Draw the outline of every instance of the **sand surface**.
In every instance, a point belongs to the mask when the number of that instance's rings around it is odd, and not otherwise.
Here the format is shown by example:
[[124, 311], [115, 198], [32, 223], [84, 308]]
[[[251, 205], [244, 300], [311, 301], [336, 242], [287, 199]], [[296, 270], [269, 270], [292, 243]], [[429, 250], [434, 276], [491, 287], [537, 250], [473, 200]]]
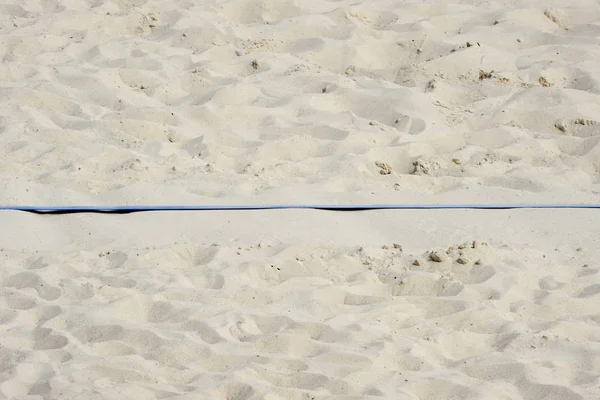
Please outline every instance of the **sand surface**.
[[[598, 1], [377, 1], [5, 0], [0, 7], [0, 205], [468, 203], [600, 203], [600, 9]], [[600, 398], [600, 213], [594, 210], [478, 210], [330, 212], [311, 210], [238, 212], [156, 212], [122, 215], [37, 215], [0, 210], [0, 399], [129, 399], [318, 400], [329, 399], [472, 400], [594, 400]]]
[[0, 232], [2, 273], [0, 325], [1, 391], [6, 398], [141, 399], [595, 399], [600, 396], [600, 316], [597, 303], [600, 296], [600, 249], [597, 245], [600, 229], [596, 210], [420, 211], [372, 211], [347, 214], [307, 210], [299, 211], [223, 212], [157, 212], [120, 216], [88, 215], [44, 216], [2, 211]]
[[[0, 90], [0, 178], [9, 185], [0, 195], [2, 203], [147, 203], [257, 201], [301, 202], [325, 199], [349, 201], [375, 195], [378, 201], [430, 200], [517, 201], [531, 193], [543, 192], [559, 201], [588, 201], [598, 193], [600, 97], [600, 47], [600, 10], [597, 1], [583, 0], [487, 2], [472, 0], [451, 4], [445, 2], [365, 1], [97, 1], [57, 0], [2, 2]], [[376, 162], [390, 166], [390, 174], [382, 175]]]

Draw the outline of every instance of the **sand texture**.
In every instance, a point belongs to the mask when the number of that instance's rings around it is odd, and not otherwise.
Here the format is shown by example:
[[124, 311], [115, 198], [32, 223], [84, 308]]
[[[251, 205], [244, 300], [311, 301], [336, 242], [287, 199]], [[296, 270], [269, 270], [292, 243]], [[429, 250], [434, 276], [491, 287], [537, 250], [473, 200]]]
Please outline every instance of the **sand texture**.
[[[0, 53], [0, 133], [0, 178], [9, 185], [0, 194], [3, 203], [55, 204], [62, 203], [153, 203], [255, 201], [299, 202], [334, 199], [345, 201], [373, 196], [380, 202], [457, 200], [492, 201], [545, 200], [530, 194], [543, 192], [560, 201], [590, 201], [598, 193], [600, 97], [600, 50], [598, 43], [600, 12], [597, 1], [585, 0], [486, 2], [467, 0], [462, 2], [348, 1], [96, 1], [56, 0], [4, 2], [1, 6]], [[378, 163], [388, 164], [390, 174], [384, 174]]]
[[[127, 205], [221, 204], [600, 203], [600, 8], [597, 0], [440, 1], [204, 0], [2, 0], [0, 4], [0, 205]], [[537, 210], [447, 210], [332, 212], [313, 210], [285, 210], [46, 215], [0, 210], [0, 399], [172, 400], [600, 400], [600, 215], [597, 210]]]
[[[81, 230], [92, 239], [58, 245], [42, 239], [37, 251], [26, 248], [32, 237], [13, 240], [10, 249], [2, 249], [0, 349], [2, 392], [7, 398], [136, 399], [505, 399], [594, 399], [600, 397], [600, 315], [598, 311], [600, 280], [596, 239], [582, 236], [577, 248], [563, 238], [586, 223], [565, 224], [562, 233], [548, 234], [542, 224], [546, 217], [533, 211], [505, 211], [502, 216], [514, 221], [478, 231], [479, 221], [465, 222], [456, 236], [509, 236], [510, 229], [526, 225], [535, 245], [520, 244], [519, 236], [496, 244], [474, 240], [438, 245], [451, 236], [444, 233], [429, 234], [412, 221], [387, 210], [363, 216], [372, 222], [354, 221], [355, 235], [316, 245], [309, 229], [300, 229], [295, 237], [251, 243], [244, 233], [236, 235], [236, 224], [254, 225], [252, 220], [234, 223], [221, 234], [201, 227], [202, 213], [128, 216], [128, 234], [116, 223], [120, 217], [57, 217], [63, 230]], [[378, 232], [384, 245], [358, 246], [366, 228], [384, 227], [383, 219], [398, 227]], [[185, 220], [197, 228], [163, 229], [160, 238], [141, 234], [145, 223], [160, 227], [167, 219], [177, 227]], [[288, 229], [277, 218], [272, 226], [253, 226], [257, 237], [268, 238]], [[31, 227], [41, 229], [44, 217], [5, 212]], [[451, 222], [453, 216], [429, 216], [425, 210], [418, 220], [425, 224]], [[302, 212], [304, 221], [334, 223], [313, 211]], [[588, 219], [588, 210], [570, 214], [571, 220]], [[98, 227], [96, 222], [112, 218], [113, 228]], [[425, 239], [417, 246], [407, 231]], [[490, 218], [492, 211], [482, 211], [479, 218]], [[589, 235], [600, 235], [599, 228], [591, 229]], [[394, 244], [390, 238], [407, 239]], [[228, 241], [203, 242], [210, 238]]]
[[0, 366], [0, 390], [5, 398], [124, 399], [493, 399], [570, 400], [597, 399], [600, 395], [600, 313], [599, 226], [595, 210], [563, 211], [553, 218], [554, 210], [462, 211], [371, 211], [352, 214], [294, 210], [241, 213], [166, 212], [111, 216], [82, 214], [51, 217], [12, 212], [1, 212], [0, 241], [7, 246], [0, 249]]

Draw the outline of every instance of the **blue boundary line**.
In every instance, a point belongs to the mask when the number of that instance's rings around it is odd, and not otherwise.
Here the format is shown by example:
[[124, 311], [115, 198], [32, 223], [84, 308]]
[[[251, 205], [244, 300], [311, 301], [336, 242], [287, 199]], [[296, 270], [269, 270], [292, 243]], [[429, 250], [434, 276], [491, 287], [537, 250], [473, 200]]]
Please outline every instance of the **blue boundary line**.
[[17, 211], [41, 213], [82, 213], [86, 212], [107, 213], [122, 213], [152, 211], [232, 211], [255, 210], [298, 209], [306, 209], [340, 211], [383, 210], [432, 210], [455, 209], [486, 209], [490, 210], [507, 209], [600, 209], [600, 204], [351, 204], [347, 205], [325, 204], [282, 204], [280, 205], [137, 205], [95, 206], [22, 206], [17, 205], [9, 206], [0, 206], [0, 211]]

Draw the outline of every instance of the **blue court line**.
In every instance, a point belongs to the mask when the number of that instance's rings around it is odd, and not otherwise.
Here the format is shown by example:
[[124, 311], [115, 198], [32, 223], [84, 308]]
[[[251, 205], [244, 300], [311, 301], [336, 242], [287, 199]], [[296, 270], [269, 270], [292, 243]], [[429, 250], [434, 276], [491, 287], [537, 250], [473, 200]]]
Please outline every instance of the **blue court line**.
[[432, 210], [455, 209], [485, 209], [489, 210], [508, 209], [600, 209], [600, 204], [350, 204], [346, 205], [326, 204], [281, 204], [279, 205], [128, 205], [106, 206], [21, 206], [17, 205], [9, 206], [0, 206], [0, 210], [32, 212], [37, 213], [59, 213], [63, 214], [72, 213], [125, 213], [151, 211], [232, 211], [255, 210], [298, 209], [306, 209], [340, 211], [383, 210]]

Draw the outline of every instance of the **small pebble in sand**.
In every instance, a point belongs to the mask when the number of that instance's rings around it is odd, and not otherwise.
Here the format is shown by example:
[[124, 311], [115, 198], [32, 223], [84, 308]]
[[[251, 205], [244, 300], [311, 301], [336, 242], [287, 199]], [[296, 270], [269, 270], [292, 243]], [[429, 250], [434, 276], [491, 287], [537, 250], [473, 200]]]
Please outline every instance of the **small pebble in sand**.
[[556, 11], [552, 9], [546, 9], [544, 12], [544, 16], [554, 23], [558, 26], [566, 30], [568, 30], [567, 28], [563, 26], [561, 19]]
[[492, 78], [493, 71], [485, 72], [487, 71], [480, 70], [479, 73], [479, 80], [482, 81], [480, 80], [488, 79]]
[[412, 264], [412, 265], [416, 266], [420, 266], [421, 265], [419, 260], [414, 260]]
[[401, 252], [403, 249], [401, 244], [394, 243], [393, 246], [395, 249], [399, 249]]
[[253, 60], [251, 63], [251, 67], [256, 70], [257, 69], [259, 68], [259, 62], [257, 60]]
[[437, 169], [441, 168], [440, 164], [436, 162], [430, 162], [424, 161], [419, 159], [413, 162], [413, 171], [410, 172], [410, 174], [419, 175], [428, 175]]
[[471, 247], [474, 248], [476, 248], [480, 246], [480, 243], [478, 241], [474, 240], [472, 243]]
[[391, 174], [392, 170], [391, 166], [390, 166], [386, 163], [378, 161], [375, 163], [378, 168], [380, 168], [380, 174], [383, 175], [387, 175]]
[[442, 262], [445, 260], [446, 256], [443, 252], [433, 251], [435, 252], [431, 252], [429, 256], [432, 261], [437, 262]]
[[562, 121], [557, 121], [554, 126], [560, 131], [564, 133], [566, 133], [567, 129], [567, 125]]
[[454, 159], [453, 157], [452, 162], [457, 165], [461, 165], [461, 161], [459, 159], [455, 158]]
[[549, 82], [548, 82], [546, 78], [542, 77], [540, 77], [538, 81], [539, 81], [540, 85], [544, 87], [550, 87], [553, 85]]
[[457, 263], [464, 265], [468, 264], [468, 260], [465, 258], [462, 257], [457, 259]]

